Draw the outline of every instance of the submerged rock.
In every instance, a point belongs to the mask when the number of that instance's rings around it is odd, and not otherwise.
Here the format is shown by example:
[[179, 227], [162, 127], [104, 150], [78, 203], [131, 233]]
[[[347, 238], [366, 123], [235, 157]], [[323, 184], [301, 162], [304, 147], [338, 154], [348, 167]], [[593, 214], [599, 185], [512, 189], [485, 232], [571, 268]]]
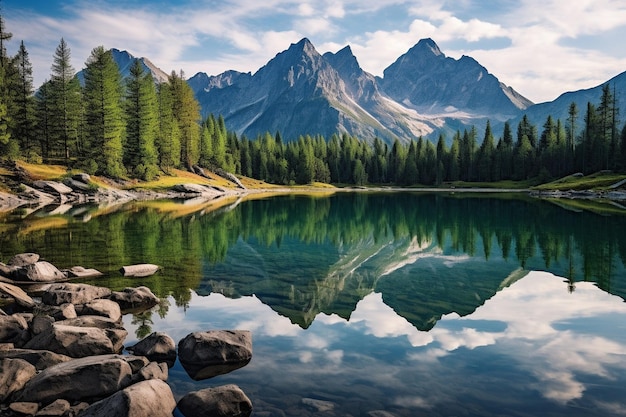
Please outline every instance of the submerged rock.
[[120, 269], [120, 273], [127, 277], [143, 277], [150, 276], [156, 273], [160, 268], [158, 265], [152, 264], [137, 264], [135, 265], [124, 266]]
[[190, 376], [196, 380], [204, 379], [229, 372], [244, 366], [252, 359], [252, 340], [250, 331], [240, 330], [214, 330], [216, 331], [195, 332], [188, 335], [178, 343], [179, 360]]
[[230, 384], [218, 387], [204, 389], [187, 394], [178, 402], [177, 407], [186, 417], [201, 416], [229, 416], [246, 417], [250, 415], [252, 411], [252, 404], [250, 400], [242, 390], [236, 385]]

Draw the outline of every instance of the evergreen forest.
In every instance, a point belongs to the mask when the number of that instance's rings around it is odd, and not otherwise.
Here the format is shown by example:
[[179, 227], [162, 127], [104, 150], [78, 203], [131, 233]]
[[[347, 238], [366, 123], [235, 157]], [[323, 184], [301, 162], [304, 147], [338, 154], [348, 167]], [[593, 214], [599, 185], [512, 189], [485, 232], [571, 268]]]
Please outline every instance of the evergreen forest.
[[492, 182], [505, 180], [522, 181], [532, 179], [541, 182], [578, 172], [585, 174], [605, 170], [626, 172], [626, 125], [620, 123], [616, 90], [606, 83], [597, 103], [588, 103], [584, 110], [571, 103], [566, 120], [547, 118], [539, 128], [525, 116], [516, 127], [505, 122], [502, 132], [493, 132], [489, 121], [482, 133], [474, 127], [456, 132], [450, 142], [440, 135], [436, 144], [423, 138], [404, 143], [397, 140], [390, 145], [377, 138], [370, 143], [340, 131], [328, 138], [319, 135], [284, 138], [277, 132], [249, 138], [228, 130], [222, 116], [210, 114], [202, 120], [200, 106], [182, 72], [172, 72], [166, 82], [157, 83], [138, 59], [134, 62], [129, 76], [123, 79], [110, 51], [101, 46], [93, 49], [80, 75], [70, 64], [71, 50], [63, 38], [53, 53], [50, 78], [35, 90], [33, 83], [33, 72], [26, 46], [21, 42], [16, 56], [7, 56], [6, 47], [12, 36], [7, 30], [0, 14], [0, 154], [4, 160], [23, 159], [32, 162], [56, 164], [114, 178], [135, 178], [147, 180], [170, 173], [173, 168], [192, 169], [197, 166], [213, 170], [221, 170], [277, 184], [307, 184], [313, 182], [344, 184], [438, 185], [447, 182]]

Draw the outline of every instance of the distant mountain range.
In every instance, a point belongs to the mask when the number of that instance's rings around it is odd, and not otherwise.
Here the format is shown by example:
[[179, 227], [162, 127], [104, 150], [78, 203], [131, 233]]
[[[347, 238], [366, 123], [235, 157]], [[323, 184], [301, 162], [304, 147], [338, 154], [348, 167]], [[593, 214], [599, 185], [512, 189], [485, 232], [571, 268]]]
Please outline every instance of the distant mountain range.
[[[348, 45], [336, 53], [319, 54], [309, 40], [305, 38], [278, 54], [254, 74], [230, 70], [215, 76], [200, 72], [187, 80], [200, 104], [203, 117], [211, 113], [223, 116], [229, 129], [253, 139], [259, 134], [280, 132], [285, 140], [295, 140], [301, 135], [323, 135], [328, 138], [333, 134], [345, 132], [371, 142], [376, 136], [390, 144], [396, 139], [406, 143], [421, 136], [436, 141], [440, 134], [444, 134], [449, 144], [456, 131], [476, 126], [481, 132], [489, 119], [496, 135], [500, 135], [503, 122], [510, 120], [514, 128], [523, 114], [527, 114], [533, 124], [541, 126], [549, 114], [565, 122], [570, 102], [577, 102], [581, 127], [587, 102], [598, 103], [602, 85], [587, 90], [565, 93], [552, 102], [535, 104], [498, 79], [471, 57], [463, 56], [458, 60], [445, 56], [432, 39], [423, 39], [385, 69], [382, 78], [364, 72]], [[134, 57], [127, 52], [113, 49], [113, 55], [125, 77]], [[164, 81], [168, 76], [145, 58], [141, 58], [144, 67], [152, 71], [157, 81]], [[626, 91], [626, 71], [608, 81], [619, 91]], [[621, 111], [626, 117], [626, 105]]]

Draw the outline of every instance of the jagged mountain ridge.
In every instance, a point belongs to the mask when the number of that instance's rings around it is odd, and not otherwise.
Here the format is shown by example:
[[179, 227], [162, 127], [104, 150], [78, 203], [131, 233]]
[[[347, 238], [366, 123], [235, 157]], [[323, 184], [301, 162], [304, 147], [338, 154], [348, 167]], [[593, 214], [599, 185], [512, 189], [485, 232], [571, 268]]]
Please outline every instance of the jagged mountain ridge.
[[[525, 113], [539, 128], [548, 116], [565, 121], [570, 103], [578, 104], [578, 126], [582, 124], [587, 102], [598, 104], [603, 84], [610, 83], [618, 92], [626, 90], [626, 71], [593, 88], [564, 93], [554, 101], [534, 104], [513, 89], [500, 82], [473, 58], [464, 56], [458, 60], [445, 56], [432, 39], [423, 39], [386, 69], [383, 77], [375, 77], [362, 69], [348, 45], [336, 53], [319, 54], [306, 38], [279, 54], [254, 74], [230, 70], [215, 76], [200, 72], [187, 80], [201, 104], [203, 116], [213, 113], [224, 115], [228, 128], [253, 139], [258, 134], [280, 132], [287, 141], [305, 134], [330, 136], [335, 133], [347, 132], [365, 140], [371, 140], [377, 136], [390, 143], [397, 138], [404, 142], [423, 136], [434, 141], [442, 133], [449, 142], [456, 131], [475, 125], [480, 131], [490, 119], [494, 133], [501, 132], [503, 123], [508, 120], [514, 128]], [[113, 56], [125, 77], [134, 57], [127, 52], [113, 49]], [[168, 76], [145, 58], [140, 59], [160, 83]], [[620, 120], [626, 120], [626, 106], [620, 106]]]
[[[328, 137], [334, 133], [348, 133], [369, 141], [378, 136], [390, 144], [396, 139], [406, 142], [421, 136], [436, 137], [440, 132], [449, 133], [456, 131], [460, 126], [484, 125], [488, 118], [507, 120], [531, 103], [509, 87], [504, 86], [473, 59], [467, 57], [457, 60], [446, 58], [431, 39], [422, 40], [411, 50], [388, 68], [389, 75], [382, 79], [365, 72], [358, 63], [349, 46], [336, 53], [319, 54], [309, 40], [305, 38], [277, 55], [253, 75], [229, 72], [227, 83], [222, 82], [226, 73], [212, 78], [200, 72], [189, 80], [201, 105], [203, 113], [222, 114], [229, 128], [251, 137], [268, 132], [280, 131], [284, 138], [291, 141], [304, 134], [321, 134]], [[415, 98], [430, 90], [443, 90], [436, 107], [421, 105], [432, 97], [425, 97], [421, 102]], [[458, 72], [472, 72], [481, 75], [456, 76], [453, 84], [440, 77], [448, 77]], [[415, 94], [407, 101], [398, 92], [409, 87]], [[451, 101], [451, 97], [457, 97], [459, 89], [466, 91], [465, 102]], [[426, 75], [418, 78], [412, 72], [416, 66], [423, 69]], [[438, 76], [441, 62], [445, 62], [446, 72]], [[478, 78], [478, 86], [473, 86], [472, 78]]]

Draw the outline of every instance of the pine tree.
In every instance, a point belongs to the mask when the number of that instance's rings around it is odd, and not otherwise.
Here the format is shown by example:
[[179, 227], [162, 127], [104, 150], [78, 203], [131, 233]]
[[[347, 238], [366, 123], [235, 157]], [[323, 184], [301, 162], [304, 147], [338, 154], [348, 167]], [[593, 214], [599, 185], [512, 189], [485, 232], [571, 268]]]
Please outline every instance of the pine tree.
[[140, 61], [136, 59], [130, 70], [130, 75], [127, 81], [126, 106], [126, 142], [124, 152], [124, 162], [129, 171], [136, 176], [145, 180], [152, 180], [158, 173], [157, 163], [158, 159], [155, 143], [158, 127], [158, 110], [155, 84], [151, 73], [145, 71]]
[[91, 161], [97, 172], [117, 179], [125, 174], [123, 163], [123, 142], [125, 131], [124, 115], [122, 101], [122, 88], [120, 71], [110, 52], [100, 46], [93, 49], [86, 63], [85, 73], [85, 116], [87, 123], [86, 132], [90, 140]]
[[13, 61], [17, 70], [17, 76], [13, 87], [15, 91], [14, 96], [14, 114], [12, 115], [13, 123], [12, 133], [19, 142], [21, 153], [28, 158], [36, 158], [35, 151], [36, 144], [34, 135], [36, 123], [32, 68], [26, 49], [22, 41], [19, 50]]
[[200, 107], [191, 88], [184, 79], [184, 73], [179, 75], [174, 72], [172, 72], [169, 78], [169, 82], [172, 94], [172, 112], [177, 122], [180, 134], [180, 161], [189, 169], [198, 162], [199, 155], [200, 127]]
[[6, 51], [6, 42], [12, 38], [12, 34], [6, 31], [3, 17], [0, 8], [0, 148], [6, 156], [11, 137], [11, 134], [9, 128], [11, 121], [9, 113], [9, 101], [8, 86], [7, 71], [10, 64]]
[[460, 168], [459, 164], [460, 158], [460, 146], [461, 138], [460, 133], [458, 130], [454, 135], [453, 139], [449, 154], [449, 175], [448, 179], [451, 181], [458, 181], [460, 178]]
[[494, 138], [491, 130], [490, 121], [488, 120], [486, 125], [484, 137], [483, 141], [479, 149], [477, 165], [478, 165], [478, 181], [493, 181], [493, 170], [495, 147]]
[[51, 96], [52, 85], [50, 81], [46, 80], [38, 90], [35, 95], [35, 100], [37, 120], [36, 133], [39, 139], [39, 144], [42, 158], [46, 160], [49, 158], [51, 147], [54, 114], [53, 113], [53, 105]]
[[55, 52], [52, 67], [50, 90], [52, 112], [56, 115], [51, 122], [51, 147], [60, 150], [65, 163], [69, 167], [72, 148], [76, 149], [78, 137], [78, 133], [81, 110], [81, 91], [78, 79], [70, 62], [71, 53], [70, 49], [62, 38]]
[[180, 162], [181, 149], [180, 144], [180, 130], [173, 113], [173, 104], [172, 90], [169, 83], [160, 83], [157, 90], [159, 120], [158, 133], [156, 140], [159, 158], [159, 165], [164, 172], [170, 173], [172, 168], [179, 166]]
[[509, 122], [507, 121], [504, 125], [502, 138], [501, 145], [499, 150], [500, 160], [500, 179], [511, 179], [513, 170], [513, 149], [514, 147], [513, 136]]

